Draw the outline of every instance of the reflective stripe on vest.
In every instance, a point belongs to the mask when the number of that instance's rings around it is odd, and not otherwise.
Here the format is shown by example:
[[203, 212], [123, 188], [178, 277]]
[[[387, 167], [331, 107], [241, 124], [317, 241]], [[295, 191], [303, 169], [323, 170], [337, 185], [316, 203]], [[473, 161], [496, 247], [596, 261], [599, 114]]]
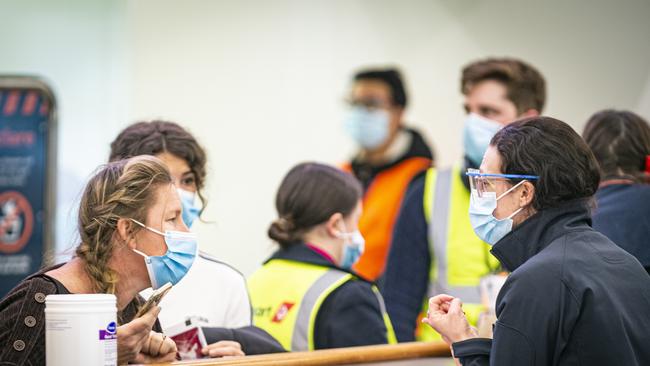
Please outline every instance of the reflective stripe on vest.
[[[359, 223], [359, 229], [366, 241], [364, 252], [354, 267], [355, 271], [365, 278], [375, 281], [383, 274], [390, 245], [392, 238], [393, 228], [404, 196], [411, 180], [418, 174], [431, 166], [431, 160], [423, 157], [411, 157], [377, 174], [365, 193], [363, 199], [363, 211]], [[349, 164], [342, 168], [348, 172], [353, 173]]]
[[[429, 168], [426, 175], [423, 207], [429, 230], [429, 246], [432, 259], [428, 293], [423, 305], [423, 311], [420, 316], [424, 316], [428, 307], [428, 297], [443, 293], [460, 298], [464, 303], [463, 307], [470, 322], [475, 325], [482, 310], [479, 286], [480, 278], [498, 267], [498, 261], [489, 252], [490, 247], [476, 236], [469, 221], [469, 193], [463, 183], [458, 169], [447, 169], [438, 171]], [[440, 337], [431, 328], [418, 322], [417, 340], [432, 340]]]
[[[305, 351], [315, 349], [314, 342], [315, 323], [318, 312], [324, 300], [335, 290], [345, 283], [357, 279], [352, 274], [331, 268], [300, 262], [285, 260], [271, 260], [251, 276], [248, 281], [251, 300], [254, 312], [253, 323], [266, 331], [279, 341], [284, 348], [289, 351]], [[387, 316], [381, 295], [376, 292], [387, 330], [387, 340], [395, 339], [392, 326]]]

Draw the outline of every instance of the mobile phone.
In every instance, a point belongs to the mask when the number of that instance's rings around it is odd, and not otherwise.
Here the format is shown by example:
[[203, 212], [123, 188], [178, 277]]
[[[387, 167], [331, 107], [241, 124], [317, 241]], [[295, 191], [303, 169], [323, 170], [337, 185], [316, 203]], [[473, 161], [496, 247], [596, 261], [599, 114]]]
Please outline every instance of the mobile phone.
[[171, 282], [167, 282], [166, 284], [155, 290], [142, 307], [140, 308], [135, 317], [137, 318], [142, 316], [145, 314], [155, 306], [157, 306], [165, 295], [171, 290], [172, 286]]

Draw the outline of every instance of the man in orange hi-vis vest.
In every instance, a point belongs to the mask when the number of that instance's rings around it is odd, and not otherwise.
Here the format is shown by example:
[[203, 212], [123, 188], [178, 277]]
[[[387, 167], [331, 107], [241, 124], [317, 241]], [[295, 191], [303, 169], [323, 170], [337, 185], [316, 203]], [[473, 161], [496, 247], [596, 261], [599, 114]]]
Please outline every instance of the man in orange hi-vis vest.
[[365, 251], [354, 268], [359, 275], [376, 282], [383, 273], [391, 239], [393, 228], [403, 197], [412, 178], [432, 165], [433, 157], [431, 150], [421, 135], [415, 129], [404, 127], [403, 116], [407, 101], [407, 97], [400, 72], [395, 69], [371, 69], [358, 72], [354, 77], [348, 102], [349, 106], [344, 123], [345, 130], [360, 148], [351, 161], [344, 165], [344, 170], [353, 173], [362, 183], [364, 188], [363, 213], [358, 227], [366, 240]]

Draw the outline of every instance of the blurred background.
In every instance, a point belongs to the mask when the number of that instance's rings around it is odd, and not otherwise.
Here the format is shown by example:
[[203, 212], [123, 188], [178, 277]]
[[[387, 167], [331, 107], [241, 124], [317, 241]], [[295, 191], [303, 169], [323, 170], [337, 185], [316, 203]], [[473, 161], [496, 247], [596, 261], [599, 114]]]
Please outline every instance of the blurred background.
[[364, 66], [399, 66], [405, 77], [410, 100], [406, 120], [423, 132], [436, 151], [438, 165], [450, 165], [461, 159], [461, 134], [464, 115], [460, 90], [460, 69], [472, 60], [492, 56], [518, 57], [537, 67], [547, 79], [548, 103], [544, 114], [569, 122], [579, 133], [590, 114], [604, 108], [629, 109], [650, 119], [650, 1], [553, 0], [549, 1], [410, 0], [398, 1], [356, 0], [307, 1], [107, 0], [0, 0], [0, 74], [36, 74], [53, 88], [58, 100], [56, 251], [63, 259], [78, 242], [75, 225], [79, 195], [91, 172], [108, 159], [109, 145], [119, 131], [134, 121], [159, 118], [178, 122], [195, 134], [208, 153], [207, 209], [203, 217], [209, 222], [195, 224], [203, 249], [250, 275], [274, 248], [265, 231], [275, 217], [274, 195], [282, 177], [293, 164], [310, 159], [337, 164], [349, 158], [355, 146], [342, 129], [342, 118], [352, 73]]

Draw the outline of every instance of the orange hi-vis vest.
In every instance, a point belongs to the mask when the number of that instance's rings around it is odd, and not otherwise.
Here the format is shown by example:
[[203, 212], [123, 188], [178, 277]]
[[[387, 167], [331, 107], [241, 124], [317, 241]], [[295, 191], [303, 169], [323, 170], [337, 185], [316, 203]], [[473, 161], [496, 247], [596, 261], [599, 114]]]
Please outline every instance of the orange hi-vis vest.
[[[365, 239], [365, 248], [364, 252], [354, 267], [355, 271], [368, 280], [375, 281], [383, 274], [392, 238], [393, 228], [404, 196], [411, 180], [419, 173], [431, 167], [432, 160], [424, 157], [411, 157], [381, 172], [374, 177], [363, 197], [363, 210], [359, 225], [359, 229]], [[345, 164], [342, 169], [352, 174], [352, 168], [350, 164]]]

